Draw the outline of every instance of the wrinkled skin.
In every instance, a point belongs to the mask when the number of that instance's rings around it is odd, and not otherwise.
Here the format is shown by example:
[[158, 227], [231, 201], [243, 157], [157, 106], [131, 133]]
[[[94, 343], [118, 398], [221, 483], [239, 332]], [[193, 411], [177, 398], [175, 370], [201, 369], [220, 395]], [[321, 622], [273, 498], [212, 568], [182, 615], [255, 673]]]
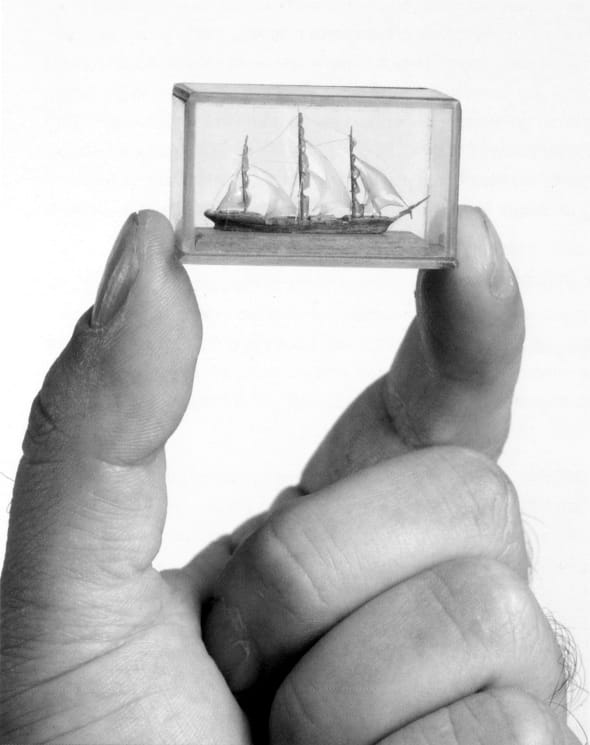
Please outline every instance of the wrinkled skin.
[[495, 462], [505, 442], [524, 335], [523, 304], [494, 228], [479, 209], [461, 208], [458, 270], [419, 274], [416, 314], [389, 373], [362, 393], [338, 421], [305, 468], [299, 486], [286, 489], [269, 510], [203, 550], [185, 568], [158, 573], [151, 566], [160, 544], [166, 509], [164, 446], [188, 406], [201, 338], [201, 319], [188, 277], [174, 254], [172, 229], [160, 214], [144, 211], [128, 219], [111, 254], [94, 308], [79, 320], [71, 341], [50, 371], [32, 409], [15, 489], [2, 582], [2, 740], [14, 742], [105, 743], [314, 743], [409, 745], [415, 743], [575, 743], [565, 724], [565, 680], [559, 647], [527, 584], [528, 567], [516, 492]]

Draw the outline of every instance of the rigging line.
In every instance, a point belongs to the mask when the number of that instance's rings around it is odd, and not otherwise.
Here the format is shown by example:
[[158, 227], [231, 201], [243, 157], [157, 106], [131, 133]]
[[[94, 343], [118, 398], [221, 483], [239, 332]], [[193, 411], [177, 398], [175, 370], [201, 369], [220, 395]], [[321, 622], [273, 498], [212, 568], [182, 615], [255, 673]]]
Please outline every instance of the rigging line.
[[339, 134], [343, 139], [348, 137], [348, 133], [342, 131], [330, 125], [321, 123], [313, 117], [312, 117], [305, 113], [304, 118], [305, 121], [309, 121], [315, 124], [316, 126], [326, 130], [328, 129], [334, 132]]
[[224, 183], [218, 190], [215, 195], [214, 199], [211, 201], [216, 205], [218, 205], [232, 182], [238, 175], [242, 171], [239, 167]]
[[369, 152], [369, 158], [365, 158], [366, 153], [361, 148], [361, 152], [359, 153], [358, 149], [355, 149], [355, 155], [362, 160], [366, 160], [368, 162], [374, 162], [379, 159], [373, 158]]
[[257, 153], [267, 148], [279, 139], [295, 121], [297, 117], [291, 118], [285, 126], [281, 131], [276, 137], [266, 144], [258, 148], [249, 151], [253, 154]]
[[298, 181], [298, 171], [296, 168], [294, 175], [291, 187], [289, 194], [292, 197], [296, 195], [296, 188], [295, 190], [297, 179]]
[[[357, 150], [356, 154], [359, 159], [371, 165], [377, 161], [378, 163], [378, 158], [374, 157], [374, 155], [369, 154], [368, 159], [363, 151], [359, 154]], [[396, 189], [398, 180], [398, 179], [396, 174], [395, 178], [396, 182]], [[386, 174], [382, 174], [387, 176], [391, 181], [391, 178]]]
[[265, 164], [270, 163], [274, 163], [292, 165], [293, 163], [296, 159], [294, 158], [289, 160], [269, 159], [265, 158], [260, 160], [257, 162], [261, 162]]
[[329, 144], [346, 142], [348, 140], [347, 136], [346, 138], [342, 137], [342, 138], [325, 141], [318, 143], [314, 146], [319, 147]]
[[355, 150], [355, 155], [362, 160], [370, 164], [374, 164], [375, 162], [379, 163], [379, 157], [372, 153], [368, 153], [361, 148], [361, 151]]

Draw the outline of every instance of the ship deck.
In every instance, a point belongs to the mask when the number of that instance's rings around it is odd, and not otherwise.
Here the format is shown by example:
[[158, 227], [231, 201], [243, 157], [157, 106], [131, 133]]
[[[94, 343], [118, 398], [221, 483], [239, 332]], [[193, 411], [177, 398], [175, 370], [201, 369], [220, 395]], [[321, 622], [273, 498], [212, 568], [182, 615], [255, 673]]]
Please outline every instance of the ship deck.
[[456, 266], [455, 256], [449, 256], [441, 245], [431, 244], [411, 232], [391, 230], [379, 235], [295, 233], [266, 233], [217, 230], [213, 228], [196, 228], [194, 242], [182, 246], [182, 259], [184, 263], [205, 264], [222, 264], [308, 266], [338, 266], [442, 268]]

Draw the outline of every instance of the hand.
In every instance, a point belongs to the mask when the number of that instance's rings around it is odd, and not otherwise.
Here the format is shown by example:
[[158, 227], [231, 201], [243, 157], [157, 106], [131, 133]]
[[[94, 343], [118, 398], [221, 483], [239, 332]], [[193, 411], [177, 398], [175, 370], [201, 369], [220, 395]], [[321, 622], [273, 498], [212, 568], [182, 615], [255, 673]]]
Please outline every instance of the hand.
[[[516, 501], [506, 479], [483, 458], [455, 449], [425, 449], [409, 454], [410, 446], [442, 442], [472, 445], [495, 455], [504, 440], [522, 340], [522, 320], [516, 288], [503, 272], [496, 306], [482, 291], [493, 264], [479, 216], [470, 210], [462, 216], [463, 262], [458, 272], [422, 274], [420, 322], [411, 329], [386, 384], [374, 385], [335, 428], [303, 474], [303, 489], [318, 494], [297, 500], [297, 489], [286, 492], [278, 509], [207, 548], [184, 569], [158, 574], [151, 566], [161, 538], [166, 503], [163, 446], [181, 418], [189, 399], [201, 335], [199, 314], [186, 273], [174, 258], [172, 230], [156, 213], [140, 213], [126, 223], [111, 256], [94, 307], [78, 323], [71, 342], [51, 370], [33, 407], [15, 490], [2, 583], [3, 651], [2, 735], [14, 742], [188, 742], [251, 743], [248, 722], [200, 637], [200, 612], [222, 567], [226, 568], [213, 593], [224, 600], [209, 612], [206, 631], [210, 647], [234, 689], [263, 690], [267, 702], [295, 659], [302, 658], [280, 686], [270, 723], [275, 741], [370, 742], [392, 731], [406, 743], [413, 732], [440, 737], [449, 721], [431, 710], [449, 704], [460, 742], [495, 737], [500, 725], [567, 738], [558, 707], [546, 703], [562, 677], [559, 654], [546, 623], [518, 575], [527, 570]], [[246, 637], [230, 649], [247, 651], [245, 667], [224, 656], [223, 639], [237, 641], [222, 610], [237, 608]], [[242, 571], [250, 588], [260, 589], [254, 570], [260, 570], [265, 596], [250, 604], [236, 579]], [[302, 714], [296, 707], [308, 690], [319, 691]], [[341, 544], [345, 550], [334, 553], [333, 574], [326, 574], [328, 552]], [[261, 641], [265, 613], [269, 635], [266, 647]], [[288, 591], [272, 574], [274, 560]], [[453, 624], [451, 612], [468, 621]], [[346, 473], [366, 468], [336, 484]]]
[[[266, 730], [269, 707], [272, 743], [366, 744], [373, 743], [558, 743], [575, 741], [564, 725], [566, 673], [554, 636], [527, 585], [528, 565], [516, 493], [510, 481], [491, 460], [500, 453], [508, 431], [512, 396], [519, 369], [524, 330], [522, 306], [518, 289], [493, 227], [481, 212], [463, 208], [460, 213], [460, 266], [457, 271], [421, 273], [417, 293], [418, 312], [389, 374], [368, 388], [343, 415], [305, 469], [299, 489], [286, 490], [269, 514], [235, 534], [236, 549], [213, 589], [214, 598], [205, 622], [205, 642], [251, 718]], [[468, 445], [484, 455], [450, 446]]]
[[129, 217], [114, 245], [94, 307], [79, 320], [70, 343], [50, 371], [34, 403], [16, 481], [2, 581], [3, 675], [1, 741], [75, 743], [249, 743], [247, 721], [200, 639], [199, 609], [211, 578], [227, 558], [223, 541], [206, 550], [190, 577], [181, 571], [160, 574], [150, 566], [159, 548], [166, 510], [164, 444], [179, 422], [189, 401], [201, 336], [200, 316], [188, 276], [175, 257], [171, 227], [165, 218], [150, 211]]

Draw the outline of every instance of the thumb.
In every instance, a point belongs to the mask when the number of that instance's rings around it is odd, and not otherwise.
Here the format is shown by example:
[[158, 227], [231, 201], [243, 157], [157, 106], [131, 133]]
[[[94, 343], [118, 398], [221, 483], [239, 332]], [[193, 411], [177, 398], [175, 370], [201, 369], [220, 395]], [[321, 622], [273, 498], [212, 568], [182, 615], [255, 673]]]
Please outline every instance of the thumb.
[[191, 394], [195, 366], [201, 339], [200, 318], [188, 276], [175, 255], [173, 231], [165, 217], [153, 211], [143, 211], [128, 218], [120, 232], [107, 262], [94, 307], [80, 319], [69, 344], [51, 369], [34, 404], [24, 447], [25, 459], [44, 460], [50, 451], [75, 451], [113, 464], [130, 465], [140, 462], [161, 448], [180, 422]]
[[[50, 613], [67, 605], [69, 614], [83, 613], [87, 621], [89, 596], [104, 613], [109, 597], [104, 589], [123, 584], [129, 589], [129, 580], [149, 567], [159, 547], [165, 514], [164, 444], [179, 423], [191, 395], [194, 370], [201, 341], [201, 321], [190, 281], [175, 255], [173, 230], [164, 216], [146, 211], [130, 216], [120, 232], [107, 263], [94, 308], [82, 315], [67, 346], [50, 370], [32, 407], [12, 502], [6, 556], [2, 580], [2, 598], [7, 620], [36, 618], [35, 628], [43, 627], [46, 641], [56, 620]], [[31, 607], [49, 614], [39, 622]]]

